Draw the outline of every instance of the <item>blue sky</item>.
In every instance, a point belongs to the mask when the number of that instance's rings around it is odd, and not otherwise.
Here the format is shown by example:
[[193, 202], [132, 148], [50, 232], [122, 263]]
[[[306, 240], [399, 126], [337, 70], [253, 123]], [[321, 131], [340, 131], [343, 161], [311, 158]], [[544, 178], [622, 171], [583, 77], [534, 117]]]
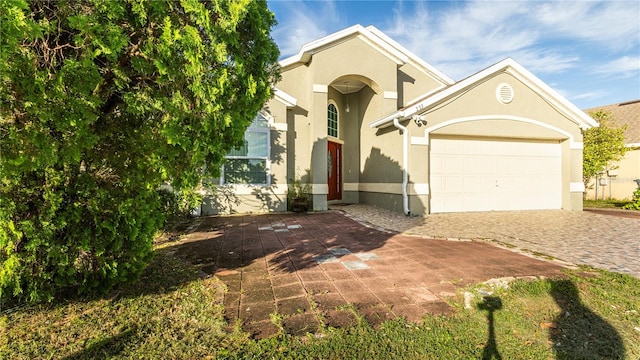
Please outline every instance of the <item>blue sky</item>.
[[355, 24], [373, 25], [451, 78], [457, 81], [483, 69], [507, 57], [513, 58], [581, 109], [640, 99], [640, 1], [427, 1], [369, 1], [345, 0], [341, 1], [269, 0], [269, 8], [275, 13], [278, 24], [271, 33], [279, 47], [283, 58], [297, 53], [303, 44]]

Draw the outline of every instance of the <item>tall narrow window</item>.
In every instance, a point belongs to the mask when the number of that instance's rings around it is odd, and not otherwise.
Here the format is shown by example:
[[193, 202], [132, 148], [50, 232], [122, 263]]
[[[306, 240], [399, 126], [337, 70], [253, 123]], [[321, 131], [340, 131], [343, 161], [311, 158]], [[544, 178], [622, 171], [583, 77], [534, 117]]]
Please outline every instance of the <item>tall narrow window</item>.
[[333, 137], [338, 138], [338, 112], [336, 106], [333, 104], [329, 104], [328, 107], [328, 111], [327, 115], [328, 119], [328, 126], [327, 131], [329, 136]]
[[263, 114], [259, 113], [245, 132], [243, 145], [232, 150], [226, 157], [226, 162], [223, 168], [222, 184], [243, 184], [268, 185], [269, 159], [269, 145], [270, 137], [268, 121]]

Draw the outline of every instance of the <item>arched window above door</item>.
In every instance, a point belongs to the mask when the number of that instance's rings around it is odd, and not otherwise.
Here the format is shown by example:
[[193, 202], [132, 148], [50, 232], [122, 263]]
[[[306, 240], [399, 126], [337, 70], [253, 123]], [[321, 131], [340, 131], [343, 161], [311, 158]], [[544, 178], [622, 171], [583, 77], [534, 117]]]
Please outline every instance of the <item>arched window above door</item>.
[[327, 135], [335, 138], [338, 138], [338, 112], [336, 107], [334, 103], [329, 103], [327, 113]]

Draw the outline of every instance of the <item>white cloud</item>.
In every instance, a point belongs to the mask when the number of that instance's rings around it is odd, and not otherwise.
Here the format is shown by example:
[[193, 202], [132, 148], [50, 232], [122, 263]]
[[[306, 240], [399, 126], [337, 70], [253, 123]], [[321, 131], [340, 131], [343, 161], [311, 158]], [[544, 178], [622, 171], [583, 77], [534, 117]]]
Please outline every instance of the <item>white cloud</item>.
[[319, 4], [315, 2], [308, 3], [301, 0], [295, 0], [293, 1], [278, 1], [270, 2], [270, 9], [276, 13], [279, 22], [272, 32], [272, 36], [278, 45], [282, 56], [286, 57], [297, 53], [304, 44], [320, 38], [334, 31], [335, 27], [340, 27], [343, 21], [333, 1], [322, 1], [321, 11], [315, 8]]
[[593, 67], [593, 71], [599, 74], [608, 76], [619, 77], [627, 77], [640, 76], [640, 56], [623, 56], [621, 57], [594, 68]]
[[532, 49], [528, 49], [514, 52], [512, 58], [525, 67], [530, 71], [534, 73], [544, 73], [548, 74], [553, 73], [560, 73], [576, 67], [580, 60], [580, 56], [566, 56], [553, 51]]
[[615, 1], [603, 2], [581, 1], [572, 1], [568, 2], [559, 2], [543, 3], [532, 13], [531, 20], [537, 22], [544, 27], [549, 36], [592, 42], [597, 43], [611, 49], [619, 50], [628, 48], [639, 42], [640, 26], [640, 3], [636, 1]]
[[448, 6], [446, 12], [438, 12], [438, 6], [433, 3], [409, 3], [399, 2], [396, 6], [392, 22], [388, 29], [382, 29], [399, 42], [427, 61], [455, 79], [469, 75], [468, 69], [483, 68], [507, 57], [512, 57], [535, 73], [558, 73], [567, 71], [579, 65], [581, 58], [580, 54], [585, 42], [611, 49], [621, 49], [637, 46], [640, 41], [640, 22], [637, 17], [640, 7], [638, 2], [621, 1], [607, 2], [532, 2], [522, 1], [480, 2], [472, 1]]
[[[549, 64], [551, 60], [557, 60], [561, 57], [555, 53], [553, 57], [547, 52], [541, 50], [535, 51], [525, 51], [534, 46], [539, 39], [539, 30], [529, 27], [523, 19], [530, 13], [529, 3], [515, 2], [472, 2], [463, 4], [459, 11], [451, 11], [444, 13], [434, 13], [422, 5], [406, 10], [402, 4], [396, 8], [393, 26], [387, 32], [419, 56], [441, 69], [454, 79], [469, 75], [468, 70], [482, 68], [519, 53], [519, 58], [525, 58], [527, 63], [535, 63], [534, 55], [538, 53], [543, 64]], [[560, 65], [554, 67], [542, 65], [537, 68], [547, 71], [560, 71], [565, 69], [574, 61], [573, 58], [562, 61]]]
[[607, 94], [601, 91], [596, 91], [594, 92], [589, 92], [577, 94], [570, 97], [571, 101], [587, 99], [597, 99], [601, 98]]

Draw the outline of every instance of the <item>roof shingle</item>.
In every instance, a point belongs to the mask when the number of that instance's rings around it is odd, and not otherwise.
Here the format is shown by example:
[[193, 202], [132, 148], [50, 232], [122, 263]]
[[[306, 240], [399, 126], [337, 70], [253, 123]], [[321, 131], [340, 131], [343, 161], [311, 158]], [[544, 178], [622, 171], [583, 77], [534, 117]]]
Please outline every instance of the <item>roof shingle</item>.
[[608, 112], [611, 112], [614, 117], [614, 123], [620, 126], [628, 125], [625, 134], [625, 142], [628, 144], [636, 144], [640, 143], [640, 99], [614, 104], [596, 107], [583, 110], [587, 113], [593, 112], [601, 109]]

